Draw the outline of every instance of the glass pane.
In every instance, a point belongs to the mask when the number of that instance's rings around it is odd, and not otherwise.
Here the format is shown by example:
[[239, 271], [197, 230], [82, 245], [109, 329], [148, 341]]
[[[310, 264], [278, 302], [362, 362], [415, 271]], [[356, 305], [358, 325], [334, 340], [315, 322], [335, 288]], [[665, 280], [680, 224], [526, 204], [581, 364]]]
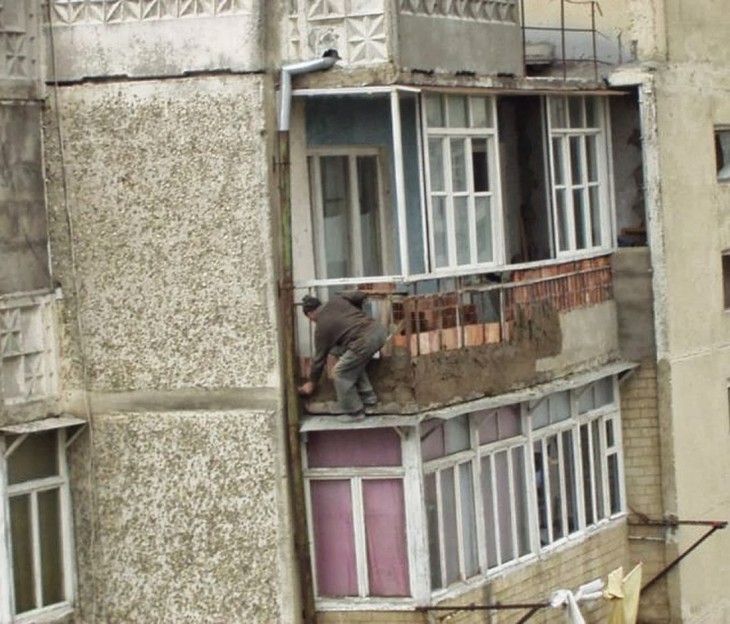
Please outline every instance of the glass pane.
[[358, 194], [360, 214], [360, 232], [362, 255], [362, 275], [367, 276], [382, 274], [381, 250], [380, 245], [378, 162], [376, 156], [358, 156], [356, 162], [356, 166], [358, 181]]
[[548, 456], [548, 485], [550, 494], [549, 498], [550, 506], [552, 537], [553, 541], [565, 536], [565, 532], [563, 520], [562, 506], [561, 482], [559, 465], [560, 461], [557, 435], [553, 435], [548, 438], [546, 444]]
[[525, 452], [524, 447], [517, 447], [512, 450], [512, 466], [514, 482], [514, 488], [513, 486], [517, 528], [518, 548], [518, 555], [522, 556], [530, 552], [530, 522], [527, 498], [527, 486]]
[[63, 580], [63, 563], [60, 506], [60, 490], [54, 489], [38, 493], [38, 506], [40, 541], [43, 606], [58, 603], [64, 601]]
[[587, 190], [589, 191], [591, 218], [591, 233], [593, 246], [599, 246], [602, 244], [601, 211], [599, 192], [599, 188], [596, 186], [592, 186]]
[[457, 95], [447, 96], [448, 118], [448, 127], [453, 128], [464, 128], [468, 127], [467, 122], [467, 99], [465, 96]]
[[408, 555], [406, 537], [406, 526], [403, 484], [400, 479], [384, 479], [362, 481], [365, 528], [370, 596], [406, 596], [410, 595], [408, 567]]
[[421, 426], [421, 449], [423, 462], [445, 456], [444, 435], [444, 421], [436, 419], [424, 422]]
[[424, 477], [424, 494], [427, 517], [429, 549], [431, 586], [432, 590], [438, 589], [444, 587], [441, 571], [440, 548], [440, 524], [438, 515], [437, 492], [436, 487], [435, 474], [426, 474]]
[[430, 184], [431, 192], [444, 192], [444, 166], [443, 143], [443, 139], [437, 138], [432, 138], [428, 140], [429, 150], [429, 162]]
[[353, 516], [351, 499], [350, 484], [348, 480], [317, 480], [311, 482], [312, 515], [318, 595], [333, 597], [358, 595], [358, 589], [355, 552]]
[[510, 438], [518, 435], [522, 432], [519, 406], [514, 405], [500, 408], [497, 413], [498, 415], [499, 439], [502, 440]]
[[471, 107], [471, 111], [472, 115], [471, 120], [471, 127], [478, 128], [491, 128], [493, 125], [491, 117], [491, 99], [482, 97], [470, 97]]
[[547, 426], [549, 423], [548, 399], [542, 399], [531, 408], [532, 422], [532, 429], [535, 430]]
[[593, 461], [595, 474], [594, 478], [595, 488], [596, 510], [596, 521], [606, 517], [606, 512], [604, 500], [604, 484], [603, 477], [604, 465], [602, 457], [600, 438], [600, 421], [594, 420], [591, 424], [591, 432], [593, 448]]
[[307, 436], [307, 450], [308, 466], [312, 468], [337, 467], [401, 466], [401, 443], [400, 438], [394, 430], [386, 429], [364, 429], [356, 431], [317, 431], [309, 432]]
[[586, 232], [585, 209], [584, 196], [584, 189], [573, 189], [574, 226], [575, 228], [575, 233], [576, 249], [584, 249], [587, 247]]
[[557, 229], [558, 233], [558, 249], [561, 251], [569, 250], [570, 246], [568, 211], [566, 200], [566, 189], [558, 189], [555, 191], [556, 201], [556, 209], [558, 221], [558, 225]]
[[348, 159], [344, 156], [329, 156], [320, 158], [323, 211], [323, 219], [326, 273], [327, 278], [347, 277], [350, 273], [349, 250], [351, 249], [349, 211], [348, 206], [349, 188]]
[[492, 411], [490, 412], [480, 412], [475, 414], [477, 425], [478, 440], [480, 445], [483, 445], [498, 440], [497, 411]]
[[58, 475], [57, 446], [57, 431], [53, 430], [41, 433], [29, 434], [24, 440], [12, 453], [8, 459], [8, 484], [15, 484], [35, 479]]
[[592, 384], [582, 389], [579, 395], [578, 400], [578, 413], [582, 414], [594, 409], [595, 405], [594, 396], [594, 388]]
[[599, 123], [598, 114], [599, 105], [596, 98], [590, 97], [586, 97], [584, 100], [585, 104], [586, 120], [586, 127], [593, 128], [599, 127]]
[[614, 432], [614, 419], [608, 419], [605, 421], [606, 435], [606, 440], [607, 448], [609, 449], [613, 447], [615, 443]]
[[445, 450], [447, 455], [470, 448], [469, 424], [468, 415], [463, 415], [447, 420], [444, 426], [445, 438]]
[[581, 451], [583, 480], [584, 502], [584, 509], [587, 525], [593, 524], [596, 520], [595, 513], [594, 490], [592, 475], [592, 467], [590, 447], [589, 428], [588, 424], [580, 426]]
[[596, 406], [598, 407], [609, 404], [614, 403], [613, 388], [613, 377], [606, 377], [595, 382], [595, 386]]
[[548, 400], [550, 415], [550, 422], [555, 423], [563, 421], [570, 417], [570, 397], [567, 391], [551, 394]]
[[568, 528], [569, 534], [577, 531], [579, 527], [578, 520], [578, 508], [577, 493], [576, 474], [574, 460], [573, 431], [566, 431], [562, 433], [562, 446], [564, 469]]
[[450, 140], [451, 152], [452, 184], [452, 192], [467, 192], [466, 153], [466, 139], [454, 138]]
[[569, 108], [570, 126], [573, 128], [581, 128], [584, 126], [582, 114], [582, 109], [583, 97], [569, 97], [568, 100]]
[[11, 551], [13, 562], [12, 568], [13, 572], [15, 603], [15, 613], [21, 613], [36, 608], [34, 593], [34, 579], [30, 509], [30, 495], [11, 497], [9, 501], [10, 515]]
[[441, 496], [441, 508], [443, 525], [442, 529], [444, 544], [444, 552], [446, 568], [446, 585], [450, 584], [460, 579], [458, 552], [459, 548], [458, 543], [457, 528], [456, 505], [454, 479], [454, 468], [444, 469], [440, 474]]
[[571, 174], [571, 183], [574, 185], [579, 185], [583, 183], [583, 173], [581, 147], [581, 137], [577, 136], [571, 136], [569, 139], [569, 146]]
[[448, 266], [449, 262], [448, 255], [448, 243], [447, 220], [445, 198], [434, 196], [432, 198], [434, 238], [434, 260], [436, 268]]
[[538, 514], [540, 540], [542, 547], [550, 542], [550, 536], [548, 530], [547, 499], [547, 480], [546, 463], [547, 459], [543, 450], [543, 441], [535, 441], [533, 450], [534, 456], [535, 482]]
[[472, 162], [474, 181], [474, 192], [478, 193], [485, 192], [489, 192], [490, 186], [488, 166], [487, 143], [487, 139], [472, 139], [471, 143], [472, 157]]
[[457, 265], [466, 265], [471, 264], [471, 252], [469, 218], [468, 198], [462, 196], [453, 198], [454, 206], [454, 213], [457, 260]]
[[459, 482], [462, 520], [461, 525], [463, 547], [464, 571], [466, 578], [473, 576], [479, 572], [476, 529], [475, 506], [473, 490], [472, 464], [469, 462], [459, 465]]
[[443, 99], [441, 95], [437, 94], [429, 94], [425, 96], [426, 98], [426, 112], [427, 124], [429, 127], [436, 128], [444, 127], [444, 114]]
[[621, 511], [620, 488], [619, 481], [618, 454], [613, 454], [608, 457], [608, 475], [609, 487], [610, 509], [611, 513], [614, 514]]
[[505, 450], [494, 455], [496, 480], [499, 539], [502, 563], [513, 560], [517, 556], [512, 534], [511, 486], [508, 468], [508, 454]]
[[566, 105], [564, 97], [550, 97], [549, 102], [551, 124], [553, 128], [566, 128], [566, 111], [565, 109]]
[[589, 182], [598, 182], [597, 142], [597, 137], [594, 135], [589, 135], [585, 137], [586, 159], [588, 179]]
[[492, 221], [491, 214], [491, 197], [475, 197], [475, 219], [477, 251], [477, 263], [492, 262], [494, 258], [493, 243]]
[[554, 169], [554, 185], [561, 186], [565, 184], [565, 168], [563, 154], [563, 148], [564, 140], [560, 138], [553, 138], [552, 142]]
[[491, 456], [486, 456], [481, 459], [481, 483], [483, 510], [484, 526], [486, 538], [487, 564], [489, 568], [493, 568], [499, 565], [499, 561], [497, 555], [496, 520], [494, 492], [492, 485], [492, 479]]

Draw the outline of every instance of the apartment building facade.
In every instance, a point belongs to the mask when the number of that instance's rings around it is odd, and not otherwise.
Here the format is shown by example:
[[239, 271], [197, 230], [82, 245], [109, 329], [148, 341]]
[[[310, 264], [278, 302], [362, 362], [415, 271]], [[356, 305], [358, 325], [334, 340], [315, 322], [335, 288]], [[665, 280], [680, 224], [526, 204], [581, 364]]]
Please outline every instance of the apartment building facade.
[[[726, 618], [724, 532], [683, 521], [722, 521], [728, 513], [724, 492], [728, 415], [724, 341], [730, 264], [725, 258], [726, 165], [730, 161], [727, 56], [720, 9], [710, 1], [584, 3], [501, 0], [60, 0], [17, 2], [0, 7], [0, 30], [8, 50], [2, 78], [4, 181], [0, 216], [0, 324], [3, 458], [0, 620], [328, 622], [516, 621], [563, 621], [564, 610], [547, 606], [554, 590], [571, 589], [642, 561], [647, 586], [639, 610], [643, 621], [711, 622]], [[370, 369], [380, 403], [363, 423], [341, 423], [327, 413], [333, 390], [326, 381], [310, 401], [299, 401], [295, 389], [311, 359], [312, 331], [297, 304], [307, 292], [325, 298], [352, 287], [370, 291], [368, 310], [389, 328], [390, 340]], [[666, 566], [710, 529], [712, 538], [668, 572]], [[610, 601], [581, 606], [590, 622], [607, 616]]]

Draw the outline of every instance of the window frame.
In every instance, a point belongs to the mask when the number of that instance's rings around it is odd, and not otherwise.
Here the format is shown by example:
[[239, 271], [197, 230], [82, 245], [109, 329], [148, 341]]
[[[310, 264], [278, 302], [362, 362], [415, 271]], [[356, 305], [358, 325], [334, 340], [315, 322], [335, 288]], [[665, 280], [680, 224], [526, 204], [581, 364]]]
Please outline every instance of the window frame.
[[[504, 263], [504, 244], [502, 208], [502, 192], [497, 105], [497, 97], [490, 95], [449, 94], [435, 91], [423, 93], [421, 98], [420, 117], [422, 126], [425, 184], [425, 209], [424, 222], [428, 227], [428, 266], [434, 275], [458, 271], [473, 270], [494, 267]], [[473, 100], [485, 99], [491, 125], [476, 127], [457, 127], [450, 125], [448, 98], [465, 97], [470, 121], [473, 117]], [[492, 260], [478, 262], [475, 200], [478, 196], [489, 198], [491, 222], [491, 238]], [[468, 214], [470, 250], [470, 262], [458, 263], [454, 200], [456, 196], [466, 199]], [[473, 159], [469, 157], [473, 152], [473, 140], [485, 140], [486, 146], [489, 186], [488, 191], [476, 191], [474, 187]], [[446, 225], [446, 264], [438, 266], [436, 254], [436, 224], [434, 199], [443, 196]], [[466, 182], [466, 190], [453, 191], [453, 160], [451, 156], [452, 142], [459, 139], [464, 141], [464, 162]], [[444, 190], [433, 191], [431, 139], [441, 141], [443, 158], [441, 164]], [[444, 116], [444, 127], [429, 126], [427, 110], [429, 97], [441, 97]]]
[[[339, 610], [345, 603], [365, 605], [376, 610], [389, 607], [404, 608], [458, 596], [515, 566], [530, 562], [541, 555], [587, 536], [626, 514], [626, 501], [620, 399], [617, 374], [611, 373], [530, 401], [526, 399], [500, 407], [457, 413], [443, 420], [443, 450], [425, 460], [423, 442], [431, 431], [426, 423], [438, 423], [438, 417], [425, 420], [415, 426], [401, 428], [401, 465], [384, 467], [307, 468], [307, 451], [303, 453], [306, 505], [317, 606], [323, 610]], [[399, 478], [403, 484], [410, 597], [370, 597], [359, 591], [358, 597], [327, 597], [318, 595], [310, 481], [318, 479], [340, 479], [363, 480], [370, 478]], [[572, 438], [571, 468], [574, 487], [575, 528], [568, 531], [565, 486], [561, 486], [561, 519], [565, 528], [561, 534], [543, 543], [541, 539], [539, 506], [534, 448], [552, 438], [558, 439], [562, 454], [563, 436], [567, 432]], [[496, 413], [508, 407], [514, 410], [513, 417], [520, 427], [508, 426], [502, 434], [498, 419], [496, 436], [480, 444], [480, 418], [496, 418]], [[444, 498], [440, 490], [441, 473], [453, 468], [453, 529], [457, 538], [445, 534], [443, 515]], [[467, 507], [474, 513], [473, 536], [476, 552], [477, 571], [472, 574], [465, 564], [464, 511]], [[581, 427], [596, 428], [596, 440], [591, 435], [587, 450], [590, 458], [589, 467], [600, 461], [600, 480], [592, 468], [588, 482], [584, 481]], [[438, 529], [437, 545], [432, 538], [428, 505], [433, 504], [426, 491], [428, 478], [432, 478], [437, 501]], [[447, 582], [446, 544], [457, 543], [457, 578]], [[469, 438], [455, 430], [448, 432], [444, 429], [458, 418], [466, 418]], [[462, 490], [459, 470], [462, 465], [471, 466], [471, 481], [468, 488]], [[535, 411], [545, 404], [549, 417], [534, 428]], [[484, 488], [483, 460], [490, 461], [490, 489]], [[503, 542], [500, 535], [503, 525], [508, 532], [509, 559], [501, 550]], [[611, 461], [615, 467], [616, 504], [611, 501]], [[508, 514], [503, 518], [498, 506], [507, 491]], [[460, 497], [467, 491], [473, 498], [465, 508]], [[431, 572], [434, 564], [439, 566], [438, 587]], [[490, 521], [495, 527], [491, 548], [488, 534]], [[563, 459], [558, 468], [564, 482], [566, 470]], [[438, 561], [432, 561], [432, 546], [438, 548]], [[597, 512], [597, 497], [601, 497], [603, 514]], [[486, 493], [491, 497], [491, 512], [486, 509]], [[355, 539], [363, 539], [363, 531], [355, 528]], [[608, 381], [611, 392], [597, 388]], [[585, 392], [593, 393], [588, 401], [580, 401]], [[521, 462], [522, 475], [518, 476], [515, 461]], [[610, 423], [612, 435], [607, 437], [606, 426]], [[588, 504], [592, 505], [592, 512], [585, 511]], [[504, 453], [506, 461], [497, 460]]]
[[[2, 515], [0, 522], [4, 527], [4, 539], [0, 540], [0, 559], [6, 563], [0, 566], [0, 620], [10, 622], [35, 621], [39, 618], [61, 617], [72, 612], [76, 593], [76, 572], [74, 564], [74, 541], [69, 472], [66, 454], [68, 436], [66, 426], [43, 430], [38, 433], [52, 431], [56, 434], [57, 466], [57, 476], [32, 479], [12, 485], [8, 484], [8, 459], [16, 448], [34, 432], [21, 433], [8, 445], [7, 431], [0, 435], [1, 459], [0, 497], [2, 496]], [[59, 533], [61, 557], [62, 589], [64, 599], [60, 602], [31, 609], [20, 613], [16, 613], [10, 517], [10, 499], [14, 496], [31, 495], [31, 516], [34, 594], [34, 601], [38, 603], [42, 590], [39, 575], [40, 555], [37, 497], [39, 493], [57, 489], [59, 497]]]
[[[613, 237], [613, 216], [610, 161], [611, 143], [608, 139], [610, 132], [609, 108], [603, 96], [567, 95], [550, 95], [544, 97], [543, 113], [547, 156], [547, 176], [552, 234], [551, 241], [555, 259], [568, 259], [611, 249]], [[579, 246], [576, 235], [576, 212], [575, 195], [578, 191], [583, 198], [581, 214], [584, 245]], [[595, 140], [595, 155], [596, 181], [589, 180], [587, 148], [590, 136]], [[590, 188], [595, 188], [600, 230], [598, 243], [594, 245], [592, 227], [594, 218]], [[567, 239], [561, 249], [561, 218], [558, 197], [559, 190], [564, 192]], [[580, 180], [574, 180], [573, 162], [571, 158], [571, 144], [573, 139], [577, 139], [580, 161]], [[571, 125], [570, 100], [580, 100], [581, 125]], [[563, 100], [565, 125], [554, 125], [553, 104]], [[589, 126], [586, 100], [592, 100], [597, 125]], [[561, 166], [562, 180], [559, 184], [556, 176], [558, 162]], [[559, 161], [555, 146], [557, 141], [560, 146]]]
[[[344, 277], [373, 277], [390, 274], [395, 265], [393, 242], [389, 233], [395, 229], [391, 208], [388, 202], [390, 185], [387, 165], [387, 154], [383, 147], [355, 145], [308, 147], [306, 154], [308, 182], [310, 190], [310, 218], [314, 251], [314, 273], [317, 280], [336, 279], [327, 275], [326, 248], [326, 238], [323, 219], [324, 211], [321, 160], [327, 157], [342, 157], [347, 159], [348, 181], [348, 236], [351, 240], [352, 254], [355, 264], [352, 274]], [[379, 206], [379, 213], [377, 217], [378, 230], [379, 260], [382, 266], [380, 273], [374, 276], [364, 275], [362, 246], [357, 216], [359, 212], [359, 201], [357, 167], [357, 158], [363, 156], [376, 157], [377, 191]]]

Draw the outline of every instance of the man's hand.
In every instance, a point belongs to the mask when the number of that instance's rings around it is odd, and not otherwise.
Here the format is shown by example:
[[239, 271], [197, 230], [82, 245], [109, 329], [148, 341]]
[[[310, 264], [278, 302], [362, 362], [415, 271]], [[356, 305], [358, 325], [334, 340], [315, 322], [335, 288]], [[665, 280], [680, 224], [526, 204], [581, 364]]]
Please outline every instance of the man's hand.
[[315, 384], [311, 381], [309, 381], [304, 384], [298, 388], [299, 394], [305, 396], [310, 396], [314, 392]]

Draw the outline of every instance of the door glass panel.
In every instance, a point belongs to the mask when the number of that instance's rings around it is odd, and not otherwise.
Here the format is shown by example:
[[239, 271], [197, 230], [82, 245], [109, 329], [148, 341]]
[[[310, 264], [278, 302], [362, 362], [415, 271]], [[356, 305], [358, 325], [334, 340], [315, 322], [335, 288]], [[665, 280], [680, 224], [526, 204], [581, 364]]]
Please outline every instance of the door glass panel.
[[492, 228], [491, 209], [490, 211], [491, 197], [475, 197], [475, 224], [477, 244], [477, 262], [489, 262], [493, 260]]
[[474, 188], [475, 193], [489, 192], [489, 177], [487, 151], [487, 139], [472, 139], [471, 143], [472, 153], [472, 161]]
[[451, 153], [452, 177], [452, 192], [467, 192], [466, 158], [465, 145], [465, 139], [453, 139], [450, 141]]
[[436, 267], [443, 267], [448, 265], [448, 246], [446, 212], [445, 201], [445, 197], [432, 197], [434, 250], [434, 259]]
[[362, 255], [362, 275], [367, 276], [378, 275], [382, 274], [382, 255], [380, 246], [379, 205], [378, 170], [378, 161], [376, 156], [358, 156], [357, 161], [358, 191], [360, 215], [360, 231]]
[[467, 98], [464, 96], [451, 95], [453, 96], [447, 96], [448, 116], [448, 126], [451, 128], [467, 128]]
[[443, 140], [439, 138], [433, 138], [428, 141], [429, 149], [429, 160], [430, 186], [432, 192], [444, 192], [444, 167]]
[[430, 94], [426, 96], [426, 117], [428, 126], [434, 128], [444, 127], [444, 114], [443, 97], [440, 95]]
[[468, 197], [454, 197], [454, 214], [456, 241], [457, 265], [466, 265], [471, 263], [470, 242], [469, 212], [468, 207]]
[[326, 274], [326, 278], [338, 278], [348, 276], [350, 271], [349, 254], [351, 247], [348, 203], [349, 189], [348, 160], [346, 156], [326, 156], [321, 158], [321, 177], [324, 225], [324, 239]]

